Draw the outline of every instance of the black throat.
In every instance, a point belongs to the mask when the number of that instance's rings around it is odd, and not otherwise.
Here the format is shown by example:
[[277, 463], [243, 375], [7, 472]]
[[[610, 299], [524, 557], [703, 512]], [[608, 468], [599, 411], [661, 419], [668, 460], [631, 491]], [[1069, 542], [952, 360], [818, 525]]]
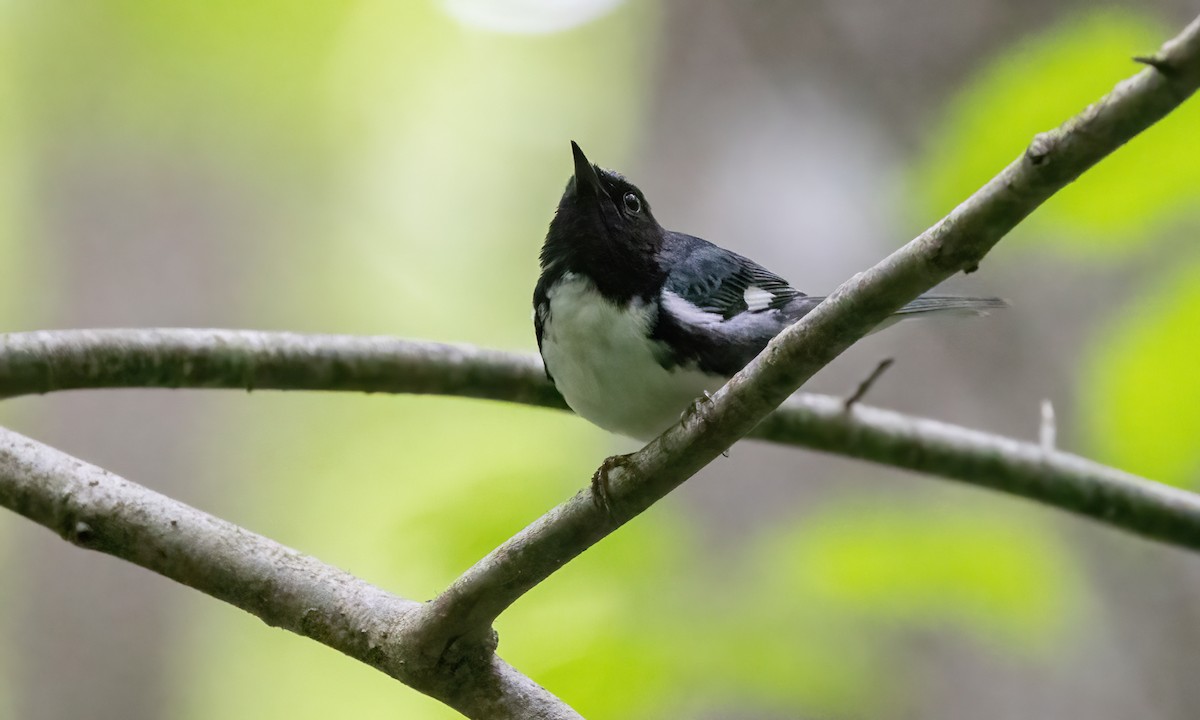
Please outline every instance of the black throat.
[[564, 208], [562, 204], [551, 223], [541, 254], [542, 275], [538, 285], [546, 290], [568, 272], [590, 279], [600, 294], [610, 301], [622, 305], [635, 298], [650, 299], [661, 290], [665, 276], [657, 256], [662, 243], [662, 228], [654, 228], [655, 232], [630, 232], [626, 229], [604, 227], [606, 219], [599, 208]]

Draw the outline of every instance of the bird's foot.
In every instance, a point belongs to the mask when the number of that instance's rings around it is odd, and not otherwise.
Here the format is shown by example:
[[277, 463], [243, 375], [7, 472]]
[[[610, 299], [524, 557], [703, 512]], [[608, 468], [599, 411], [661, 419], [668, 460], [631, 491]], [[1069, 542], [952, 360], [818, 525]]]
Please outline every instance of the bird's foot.
[[[710, 405], [713, 401], [713, 396], [709, 391], [705, 390], [702, 396], [695, 399], [681, 415], [681, 422], [684, 426], [688, 424], [701, 413], [706, 405]], [[722, 456], [729, 458], [729, 450], [722, 451]]]
[[685, 409], [681, 415], [681, 420], [684, 425], [688, 424], [701, 413], [706, 405], [710, 405], [713, 400], [713, 396], [709, 391], [705, 390], [702, 396], [697, 398]]
[[623, 469], [630, 464], [630, 455], [616, 455], [606, 458], [592, 476], [591, 485], [592, 500], [595, 506], [606, 513], [609, 517], [615, 519], [610, 491], [611, 474], [614, 470]]

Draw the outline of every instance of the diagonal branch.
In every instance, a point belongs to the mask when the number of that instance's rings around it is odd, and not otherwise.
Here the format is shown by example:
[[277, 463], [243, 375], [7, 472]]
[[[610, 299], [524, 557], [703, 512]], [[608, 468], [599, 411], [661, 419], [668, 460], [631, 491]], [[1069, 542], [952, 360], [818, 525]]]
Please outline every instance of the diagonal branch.
[[607, 515], [582, 494], [552, 510], [465, 572], [445, 593], [421, 610], [434, 619], [427, 641], [431, 647], [482, 632], [512, 602], [631, 517], [645, 510], [746, 434], [814, 374], [907, 302], [959, 271], [972, 272], [995, 243], [1058, 190], [1179, 105], [1200, 86], [1200, 21], [1199, 17], [1154, 56], [1155, 64], [1119, 84], [1112, 92], [1057, 129], [1037, 136], [1025, 153], [933, 227], [866, 272], [848, 280], [814, 310], [772, 340], [766, 349], [713, 396], [711, 402], [620, 463], [622, 473], [610, 479], [608, 503], [619, 511]]
[[402, 599], [338, 569], [244, 529], [166, 497], [13, 432], [0, 427], [0, 504], [54, 531], [76, 545], [125, 559], [252, 613], [268, 624], [320, 641], [450, 705], [471, 718], [581, 720], [569, 707], [495, 656], [490, 647], [469, 649], [462, 657], [447, 656], [431, 659], [419, 655], [411, 635], [419, 603]]

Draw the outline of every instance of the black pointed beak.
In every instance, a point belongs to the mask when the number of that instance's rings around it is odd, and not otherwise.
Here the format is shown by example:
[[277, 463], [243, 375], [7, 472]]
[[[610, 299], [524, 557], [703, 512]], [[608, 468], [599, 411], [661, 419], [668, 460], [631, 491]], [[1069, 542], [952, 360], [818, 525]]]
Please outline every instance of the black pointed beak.
[[574, 159], [574, 173], [576, 190], [580, 197], [589, 196], [600, 197], [603, 193], [599, 178], [595, 168], [588, 160], [577, 143], [571, 142]]

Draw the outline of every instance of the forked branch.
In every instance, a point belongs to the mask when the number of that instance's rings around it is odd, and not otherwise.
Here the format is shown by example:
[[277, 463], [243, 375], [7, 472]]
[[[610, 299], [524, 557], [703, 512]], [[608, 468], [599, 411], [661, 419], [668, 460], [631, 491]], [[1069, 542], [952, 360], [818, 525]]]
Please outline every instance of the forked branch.
[[[628, 458], [609, 487], [614, 513], [600, 511], [585, 490], [551, 511], [472, 567], [438, 598], [424, 605], [403, 600], [302, 555], [8, 431], [0, 430], [0, 503], [58, 532], [73, 542], [130, 560], [358, 658], [476, 718], [579, 718], [571, 709], [495, 657], [491, 623], [511, 603], [613, 529], [647, 508], [757, 426], [761, 436], [916, 469], [1013, 492], [1174, 544], [1200, 548], [1200, 502], [1196, 497], [1035, 445], [997, 438], [831, 399], [800, 398], [769, 417], [801, 384], [900, 306], [960, 270], [971, 272], [997, 241], [1056, 191], [1177, 106], [1200, 86], [1200, 17], [1146, 62], [1148, 67], [1057, 130], [1036, 137], [1026, 152], [943, 220], [870, 270], [848, 281], [811, 313], [776, 338], [756, 359], [686, 420]], [[485, 351], [374, 338], [322, 338], [209, 331], [98, 331], [88, 334], [24, 334], [0, 338], [0, 397], [74, 387], [163, 386], [326, 389], [452, 393], [561, 407], [533, 360]]]

